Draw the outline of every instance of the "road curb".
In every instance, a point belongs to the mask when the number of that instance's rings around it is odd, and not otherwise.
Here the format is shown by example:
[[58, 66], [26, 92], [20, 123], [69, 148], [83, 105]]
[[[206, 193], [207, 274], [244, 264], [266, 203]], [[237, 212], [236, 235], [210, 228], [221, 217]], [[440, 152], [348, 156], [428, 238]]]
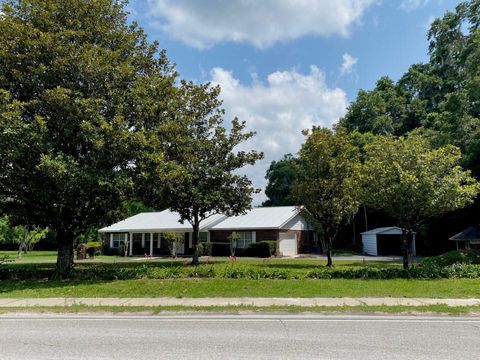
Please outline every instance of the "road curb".
[[250, 297], [228, 298], [186, 298], [160, 297], [158, 298], [27, 298], [23, 299], [7, 298], [0, 299], [0, 308], [29, 307], [65, 307], [77, 305], [90, 306], [147, 307], [178, 306], [194, 307], [223, 306], [249, 306], [258, 307], [281, 306], [314, 307], [364, 306], [415, 306], [444, 305], [453, 307], [470, 306], [480, 305], [480, 299], [473, 298], [467, 299], [412, 298], [372, 298], [368, 297], [356, 298], [270, 298]]

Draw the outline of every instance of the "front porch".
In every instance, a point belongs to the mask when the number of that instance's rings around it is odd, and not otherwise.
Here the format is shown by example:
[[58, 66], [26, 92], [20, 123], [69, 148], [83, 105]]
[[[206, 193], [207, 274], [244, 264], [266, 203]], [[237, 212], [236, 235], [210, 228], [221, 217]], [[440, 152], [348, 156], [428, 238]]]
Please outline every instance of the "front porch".
[[[129, 256], [142, 256], [146, 255], [153, 256], [168, 256], [171, 252], [168, 245], [161, 232], [131, 232], [127, 233], [109, 233], [109, 248], [119, 248], [127, 244]], [[177, 249], [177, 255], [190, 255], [193, 253], [192, 236], [192, 232], [174, 231], [183, 234], [183, 240]], [[209, 241], [209, 233], [200, 232], [200, 241]]]

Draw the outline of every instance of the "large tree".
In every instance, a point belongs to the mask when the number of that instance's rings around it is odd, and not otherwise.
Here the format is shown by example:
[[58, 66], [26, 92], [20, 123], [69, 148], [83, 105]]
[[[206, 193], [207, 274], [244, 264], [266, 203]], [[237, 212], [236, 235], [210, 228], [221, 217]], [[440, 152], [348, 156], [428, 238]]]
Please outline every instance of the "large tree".
[[291, 195], [292, 187], [295, 181], [298, 171], [298, 160], [291, 154], [287, 154], [280, 160], [276, 161], [272, 161], [266, 173], [265, 179], [266, 178], [268, 182], [265, 191], [265, 195], [269, 198], [261, 206], [284, 206], [295, 205], [295, 201]]
[[170, 190], [166, 192], [156, 192], [157, 185], [165, 185], [165, 180], [161, 175], [156, 179], [150, 179], [150, 194], [152, 205], [168, 196], [170, 209], [179, 213], [182, 221], [190, 222], [193, 229], [192, 243], [194, 250], [192, 264], [197, 265], [199, 261], [198, 254], [199, 230], [202, 222], [214, 214], [237, 215], [250, 208], [252, 200], [251, 195], [258, 192], [247, 177], [240, 174], [239, 170], [247, 165], [252, 165], [264, 155], [256, 151], [244, 151], [244, 142], [254, 136], [254, 132], [245, 131], [245, 123], [234, 118], [228, 131], [223, 125], [224, 112], [219, 99], [220, 87], [211, 87], [211, 84], [196, 85], [192, 83], [183, 82], [181, 88], [182, 98], [186, 105], [178, 115], [178, 121], [181, 125], [175, 133], [176, 141], [165, 151], [165, 157], [172, 167], [171, 176], [167, 181]]
[[20, 224], [50, 228], [56, 232], [58, 241], [57, 274], [62, 275], [70, 271], [73, 263], [73, 244], [76, 237], [93, 226], [102, 225], [106, 220], [105, 216], [120, 205], [132, 192], [133, 176], [143, 174], [153, 168], [158, 172], [165, 162], [161, 151], [163, 144], [162, 132], [169, 131], [167, 124], [175, 122], [177, 91], [175, 86], [176, 74], [156, 43], [150, 44], [142, 29], [135, 24], [128, 24], [124, 0], [7, 0], [2, 3], [0, 22], [0, 212], [8, 213], [11, 219]]
[[349, 107], [347, 113], [340, 121], [340, 125], [350, 131], [371, 132], [376, 134], [401, 136], [407, 134], [413, 130], [426, 136], [433, 145], [437, 147], [449, 144], [457, 145], [462, 151], [462, 164], [471, 169], [474, 175], [480, 175], [480, 75], [480, 15], [480, 0], [471, 0], [459, 3], [454, 10], [447, 12], [444, 16], [433, 21], [427, 34], [430, 58], [426, 64], [413, 64], [396, 83], [385, 77], [379, 79], [375, 88], [370, 91], [360, 90], [356, 99]]
[[459, 165], [461, 154], [459, 149], [451, 145], [432, 150], [426, 140], [421, 136], [413, 136], [396, 138], [388, 136], [379, 136], [365, 146], [365, 162], [363, 167], [364, 201], [369, 205], [377, 209], [382, 210], [396, 220], [398, 225], [403, 228], [403, 260], [404, 268], [408, 268], [408, 255], [412, 233], [417, 230], [421, 223], [431, 218], [465, 206], [473, 201], [480, 188], [479, 183], [472, 178], [469, 171], [464, 171]]
[[324, 128], [313, 128], [299, 152], [299, 171], [293, 191], [294, 196], [298, 204], [302, 205], [303, 214], [316, 228], [320, 233], [324, 251], [327, 256], [327, 266], [332, 267], [331, 249], [338, 233], [343, 227], [350, 222], [358, 210], [361, 196], [359, 176], [360, 164], [360, 155], [358, 147], [354, 145], [353, 139], [341, 128], [337, 132]]

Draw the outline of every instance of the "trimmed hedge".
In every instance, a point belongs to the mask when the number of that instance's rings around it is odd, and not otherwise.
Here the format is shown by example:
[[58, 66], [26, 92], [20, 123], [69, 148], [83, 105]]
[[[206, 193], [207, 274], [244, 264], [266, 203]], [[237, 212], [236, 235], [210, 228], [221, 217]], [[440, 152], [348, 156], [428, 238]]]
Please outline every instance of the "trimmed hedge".
[[[459, 263], [443, 267], [418, 264], [406, 270], [399, 268], [378, 268], [370, 267], [339, 269], [330, 269], [323, 267], [304, 273], [259, 266], [255, 267], [231, 263], [224, 267], [206, 264], [199, 266], [158, 267], [145, 265], [137, 266], [111, 266], [103, 265], [75, 268], [71, 276], [71, 280], [101, 280], [105, 281], [139, 279], [166, 279], [189, 278], [218, 278], [241, 279], [362, 279], [367, 280], [390, 279], [429, 279], [452, 278], [480, 278], [480, 265]], [[53, 275], [53, 268], [23, 267], [0, 267], [0, 280], [35, 280], [49, 278]]]
[[474, 251], [452, 251], [442, 254], [438, 256], [426, 258], [421, 261], [422, 265], [443, 267], [455, 264], [480, 264], [480, 257], [478, 253]]

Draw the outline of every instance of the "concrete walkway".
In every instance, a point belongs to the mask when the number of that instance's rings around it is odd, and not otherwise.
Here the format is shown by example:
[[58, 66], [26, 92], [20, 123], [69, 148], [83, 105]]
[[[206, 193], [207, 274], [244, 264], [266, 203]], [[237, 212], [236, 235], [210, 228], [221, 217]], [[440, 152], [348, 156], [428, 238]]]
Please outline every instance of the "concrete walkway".
[[50, 307], [80, 305], [93, 306], [122, 306], [126, 307], [133, 306], [151, 307], [156, 306], [252, 306], [260, 307], [275, 306], [299, 306], [303, 307], [322, 306], [377, 306], [381, 305], [394, 306], [402, 305], [405, 306], [419, 306], [440, 304], [450, 306], [465, 306], [480, 305], [480, 299], [447, 299], [425, 298], [314, 298], [255, 298], [251, 297], [235, 298], [182, 298], [165, 297], [161, 298], [36, 298], [20, 299], [8, 298], [0, 299], [0, 307]]

